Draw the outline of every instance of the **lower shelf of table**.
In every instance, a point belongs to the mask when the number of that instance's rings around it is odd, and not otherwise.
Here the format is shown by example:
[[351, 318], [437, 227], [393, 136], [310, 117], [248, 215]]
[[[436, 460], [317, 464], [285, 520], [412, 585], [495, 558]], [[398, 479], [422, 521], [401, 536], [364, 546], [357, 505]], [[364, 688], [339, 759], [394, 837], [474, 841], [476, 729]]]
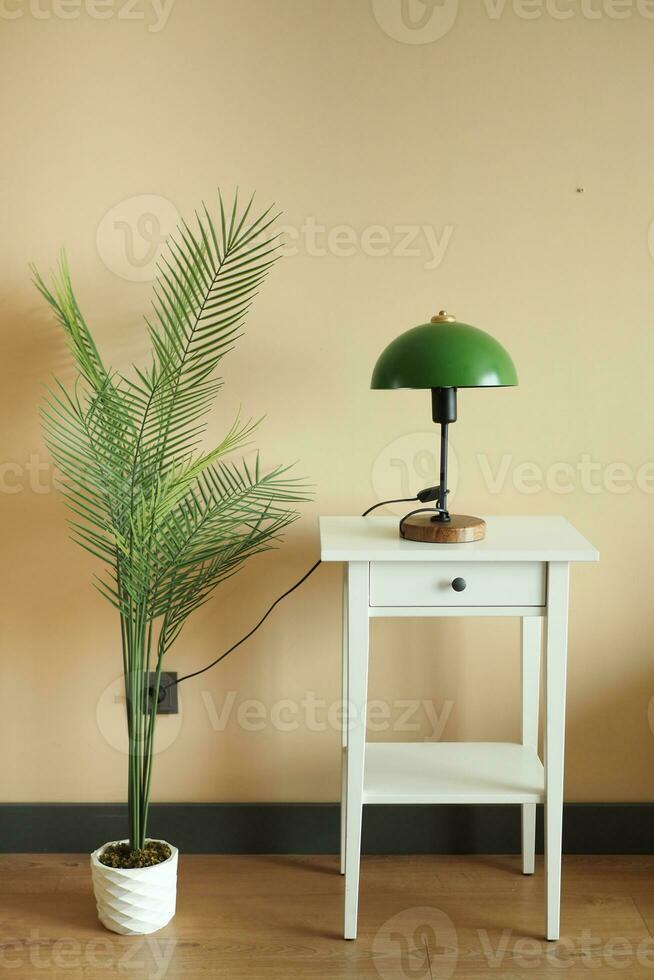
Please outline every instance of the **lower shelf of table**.
[[482, 742], [469, 743], [419, 742], [410, 743], [390, 742], [371, 742], [366, 744], [365, 757], [363, 802], [373, 804], [449, 804], [482, 803], [490, 804], [542, 802], [544, 798], [544, 769], [535, 749], [518, 744]]

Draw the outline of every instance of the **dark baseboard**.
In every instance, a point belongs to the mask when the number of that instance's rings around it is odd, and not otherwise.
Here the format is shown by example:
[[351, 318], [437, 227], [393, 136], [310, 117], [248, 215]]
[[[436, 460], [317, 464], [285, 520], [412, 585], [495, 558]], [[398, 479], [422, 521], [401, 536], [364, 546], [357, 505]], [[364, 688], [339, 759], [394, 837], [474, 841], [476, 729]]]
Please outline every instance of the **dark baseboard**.
[[[187, 853], [254, 853], [317, 854], [337, 853], [339, 846], [339, 808], [337, 804], [208, 804], [163, 803], [150, 805], [150, 835], [168, 840]], [[395, 806], [378, 805], [364, 807], [363, 852], [369, 854], [505, 854], [520, 852], [520, 807], [507, 805]], [[0, 852], [89, 852], [104, 842], [126, 836], [126, 807], [120, 804], [29, 804], [0, 804]], [[590, 854], [631, 854], [654, 853], [654, 803], [569, 803], [564, 808], [563, 848], [565, 853]], [[537, 847], [542, 852], [542, 806], [538, 806]]]

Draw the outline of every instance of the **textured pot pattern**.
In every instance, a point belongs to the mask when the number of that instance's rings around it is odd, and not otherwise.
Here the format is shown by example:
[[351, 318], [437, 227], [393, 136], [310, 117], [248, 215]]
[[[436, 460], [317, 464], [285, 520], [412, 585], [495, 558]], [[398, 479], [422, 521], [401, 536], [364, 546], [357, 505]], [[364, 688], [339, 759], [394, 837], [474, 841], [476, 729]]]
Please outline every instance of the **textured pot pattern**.
[[99, 856], [107, 845], [106, 843], [91, 854], [91, 866], [93, 886], [100, 921], [108, 930], [125, 935], [141, 935], [155, 932], [167, 924], [175, 915], [178, 850], [169, 844], [172, 854], [165, 862], [145, 868], [123, 869], [107, 867], [99, 862]]

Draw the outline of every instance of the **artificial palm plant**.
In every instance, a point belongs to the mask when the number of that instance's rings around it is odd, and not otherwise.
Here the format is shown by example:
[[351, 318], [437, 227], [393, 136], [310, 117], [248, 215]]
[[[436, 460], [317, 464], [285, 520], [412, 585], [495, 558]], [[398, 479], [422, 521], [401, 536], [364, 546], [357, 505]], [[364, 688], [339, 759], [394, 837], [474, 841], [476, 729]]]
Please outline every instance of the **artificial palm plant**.
[[207, 412], [222, 384], [215, 371], [238, 337], [252, 299], [277, 258], [271, 208], [254, 218], [251, 204], [226, 208], [220, 195], [215, 221], [205, 206], [168, 241], [155, 284], [151, 317], [145, 318], [153, 351], [150, 363], [127, 376], [105, 366], [74, 295], [65, 255], [49, 288], [35, 269], [35, 282], [63, 327], [78, 373], [73, 387], [54, 381], [43, 414], [46, 439], [61, 475], [59, 483], [72, 514], [71, 526], [74, 539], [106, 566], [96, 585], [118, 612], [120, 620], [129, 745], [128, 782], [129, 832], [131, 850], [143, 849], [146, 839], [156, 711], [147, 709], [149, 671], [156, 673], [152, 704], [157, 705], [163, 660], [191, 613], [206, 602], [218, 584], [235, 573], [247, 558], [270, 548], [297, 515], [289, 504], [306, 498], [305, 490], [280, 467], [263, 473], [258, 458], [252, 466], [223, 458], [247, 442], [257, 423], [235, 420], [216, 449], [202, 451]]

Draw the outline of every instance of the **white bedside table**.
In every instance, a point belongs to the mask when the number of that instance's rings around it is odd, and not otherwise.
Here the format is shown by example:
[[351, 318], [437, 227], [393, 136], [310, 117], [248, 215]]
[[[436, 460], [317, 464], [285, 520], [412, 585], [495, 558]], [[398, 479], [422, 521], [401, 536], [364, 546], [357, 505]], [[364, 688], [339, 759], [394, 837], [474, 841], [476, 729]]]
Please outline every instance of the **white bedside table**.
[[[345, 563], [343, 634], [343, 775], [341, 809], [341, 872], [345, 874], [345, 939], [356, 939], [360, 860], [362, 804], [409, 804], [513, 803], [522, 805], [522, 872], [534, 873], [536, 803], [545, 802], [546, 938], [553, 940], [559, 937], [569, 563], [577, 561], [598, 561], [598, 552], [564, 519], [558, 516], [526, 517], [487, 517], [486, 539], [464, 544], [427, 544], [400, 539], [397, 518], [322, 517], [320, 523], [322, 561]], [[518, 616], [522, 624], [522, 743], [366, 743], [367, 672], [370, 617], [385, 617], [446, 616]], [[543, 619], [545, 623], [545, 711], [543, 767], [537, 752], [540, 652]]]

